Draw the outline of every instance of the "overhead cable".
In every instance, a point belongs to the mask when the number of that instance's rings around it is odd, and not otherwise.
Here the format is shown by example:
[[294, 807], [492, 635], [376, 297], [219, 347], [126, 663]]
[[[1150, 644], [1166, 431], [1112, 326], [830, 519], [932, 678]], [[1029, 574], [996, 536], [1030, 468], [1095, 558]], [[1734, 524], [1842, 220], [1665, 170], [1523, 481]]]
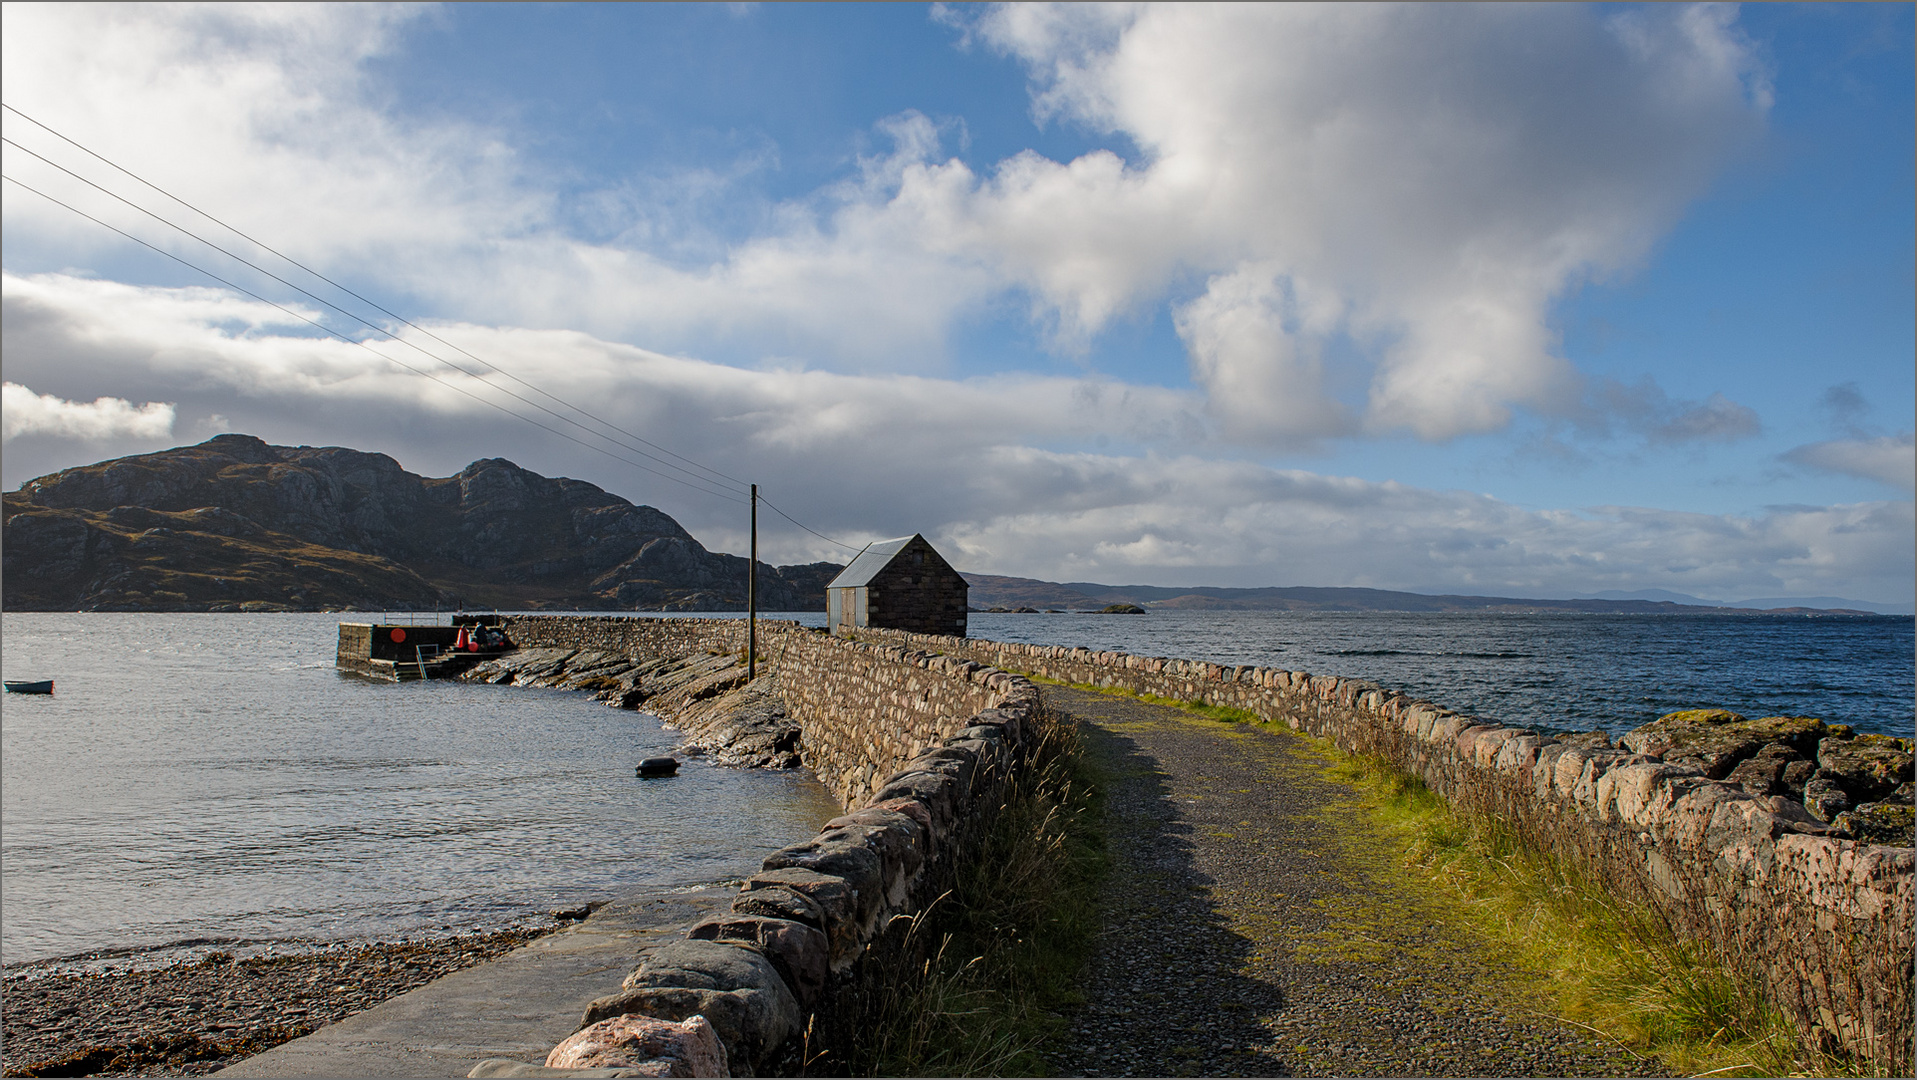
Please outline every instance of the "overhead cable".
[[672, 451], [602, 418], [547, 391], [439, 336], [325, 275], [124, 167], [44, 123], [1, 101], [0, 108], [13, 113], [109, 166], [304, 271], [405, 325], [517, 383], [594, 421], [704, 472], [744, 487], [746, 482]]
[[[9, 138], [0, 135], [0, 141], [8, 144], [114, 199], [276, 281], [320, 304], [353, 320], [386, 337], [471, 378], [486, 382], [484, 376], [467, 370], [403, 338], [353, 312], [339, 306], [170, 220], [155, 213], [52, 161]], [[488, 382], [493, 389], [576, 428], [706, 483], [717, 483], [684, 468], [592, 429], [508, 389]]]
[[659, 471], [513, 411], [500, 403], [480, 396], [467, 389], [347, 336], [286, 306], [251, 291], [185, 259], [166, 251], [11, 176], [0, 173], [0, 178], [12, 183], [136, 243], [249, 297], [275, 308], [345, 343], [362, 349], [520, 420], [579, 445], [678, 484], [737, 503], [747, 501], [732, 493], [706, 487]]

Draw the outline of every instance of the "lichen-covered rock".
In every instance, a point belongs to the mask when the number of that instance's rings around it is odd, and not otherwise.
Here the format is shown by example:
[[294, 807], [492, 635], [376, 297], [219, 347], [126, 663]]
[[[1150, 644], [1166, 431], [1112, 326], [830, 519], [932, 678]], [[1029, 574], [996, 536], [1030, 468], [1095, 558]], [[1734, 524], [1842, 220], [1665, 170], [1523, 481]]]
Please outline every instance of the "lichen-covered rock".
[[1876, 801], [1887, 797], [1902, 784], [1912, 780], [1913, 759], [1912, 740], [1877, 734], [1864, 734], [1846, 738], [1828, 738], [1820, 745], [1817, 757], [1821, 774], [1841, 785], [1856, 803]]
[[696, 1013], [680, 1023], [635, 1014], [603, 1020], [573, 1034], [554, 1048], [546, 1060], [547, 1069], [627, 1068], [642, 1076], [685, 1077], [725, 1077], [730, 1075], [726, 1052], [711, 1022]]
[[1907, 802], [1875, 802], [1860, 805], [1838, 814], [1831, 824], [1854, 839], [1869, 843], [1908, 847], [1917, 842], [1917, 809]]
[[1804, 802], [1807, 810], [1818, 819], [1827, 822], [1832, 822], [1841, 814], [1852, 806], [1852, 800], [1846, 791], [1834, 780], [1820, 772], [1805, 785]]
[[1725, 777], [1726, 782], [1740, 785], [1754, 797], [1787, 796], [1802, 801], [1805, 783], [1818, 771], [1816, 762], [1806, 758], [1787, 744], [1775, 743], [1762, 747], [1756, 754], [1735, 765]]
[[1822, 720], [1806, 717], [1767, 717], [1753, 720], [1723, 709], [1700, 709], [1669, 713], [1620, 737], [1619, 745], [1635, 753], [1658, 756], [1667, 762], [1694, 765], [1712, 779], [1725, 779], [1736, 765], [1758, 754], [1766, 746], [1779, 743], [1806, 759], [1814, 757], [1818, 744], [1831, 730]]

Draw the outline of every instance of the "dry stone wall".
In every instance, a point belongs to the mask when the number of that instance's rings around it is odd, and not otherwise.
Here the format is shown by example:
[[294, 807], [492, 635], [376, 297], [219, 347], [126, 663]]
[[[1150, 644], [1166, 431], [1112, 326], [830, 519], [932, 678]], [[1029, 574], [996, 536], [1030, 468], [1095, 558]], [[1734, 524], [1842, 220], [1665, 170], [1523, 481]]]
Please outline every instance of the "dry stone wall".
[[[548, 1068], [642, 1067], [650, 1075], [751, 1075], [777, 1068], [801, 1041], [810, 1055], [858, 1036], [853, 1024], [891, 990], [891, 973], [911, 970], [912, 918], [931, 906], [969, 862], [978, 836], [1032, 743], [1041, 702], [1028, 679], [920, 649], [834, 638], [787, 621], [759, 623], [760, 646], [804, 732], [804, 757], [848, 809], [812, 839], [774, 852], [742, 887], [729, 911], [692, 926], [684, 940], [651, 952], [619, 991], [589, 1005], [578, 1032], [553, 1049]], [[739, 620], [597, 618], [538, 616], [507, 619], [507, 634], [520, 647], [659, 657], [699, 652], [736, 653], [745, 647], [745, 624]], [[483, 1061], [472, 1075], [535, 1075], [522, 1062]]]
[[862, 639], [1064, 681], [1235, 708], [1331, 741], [1347, 752], [1376, 756], [1423, 780], [1454, 806], [1501, 821], [1541, 850], [1557, 852], [1623, 897], [1657, 912], [1681, 934], [1708, 942], [1730, 963], [1768, 991], [1813, 1046], [1846, 1051], [1890, 1075], [1910, 1075], [1913, 1036], [1913, 851], [1840, 839], [1786, 799], [1752, 797], [1741, 788], [1658, 758], [1560, 740], [1526, 729], [1497, 726], [1362, 680], [1111, 652], [863, 630]]
[[[1033, 691], [1025, 680], [968, 660], [921, 649], [839, 638], [783, 620], [761, 620], [758, 625], [759, 661], [777, 672], [787, 711], [804, 728], [803, 760], [846, 807], [863, 805], [901, 765], [966, 728], [976, 714]], [[521, 648], [569, 648], [644, 657], [676, 656], [691, 653], [740, 654], [746, 648], [745, 620], [570, 616], [512, 616], [505, 623], [508, 639]]]

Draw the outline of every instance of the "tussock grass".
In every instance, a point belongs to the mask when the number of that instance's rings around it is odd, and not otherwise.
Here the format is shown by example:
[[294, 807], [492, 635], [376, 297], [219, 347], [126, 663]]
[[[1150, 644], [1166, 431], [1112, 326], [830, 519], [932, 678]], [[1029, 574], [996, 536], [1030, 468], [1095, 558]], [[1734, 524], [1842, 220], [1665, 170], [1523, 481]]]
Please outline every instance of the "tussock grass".
[[1507, 949], [1512, 961], [1540, 978], [1550, 990], [1550, 1000], [1537, 1003], [1536, 1012], [1587, 1029], [1640, 1057], [1655, 1056], [1678, 1074], [1727, 1076], [1862, 1075], [1857, 1063], [1814, 1053], [1801, 1046], [1795, 1029], [1755, 986], [1732, 971], [1704, 943], [1681, 940], [1652, 912], [1618, 901], [1601, 885], [1550, 853], [1535, 850], [1498, 822], [1457, 812], [1417, 779], [1381, 760], [1348, 755], [1312, 740], [1326, 762], [1326, 773], [1357, 788], [1371, 817], [1402, 851], [1401, 864], [1458, 898], [1462, 914]]
[[1077, 985], [1098, 932], [1099, 890], [1109, 864], [1101, 829], [1102, 787], [1074, 722], [1046, 711], [1040, 714], [1028, 763], [1007, 786], [995, 815], [950, 891], [908, 923], [886, 997], [862, 1026], [863, 1035], [846, 1060], [808, 1062], [806, 1072], [821, 1075], [963, 1076], [1044, 1075], [1048, 1067], [1037, 1049], [1065, 1024], [1059, 1011], [1083, 1001]]

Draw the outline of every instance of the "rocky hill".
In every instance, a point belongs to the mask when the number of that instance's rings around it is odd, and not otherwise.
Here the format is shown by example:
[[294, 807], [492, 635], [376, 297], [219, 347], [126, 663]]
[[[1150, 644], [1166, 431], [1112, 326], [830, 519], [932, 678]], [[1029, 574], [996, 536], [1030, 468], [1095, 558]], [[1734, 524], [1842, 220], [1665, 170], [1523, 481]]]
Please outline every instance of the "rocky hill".
[[[453, 477], [429, 478], [405, 471], [389, 456], [337, 447], [278, 447], [248, 435], [227, 434], [201, 444], [60, 471], [4, 495], [3, 603], [8, 610], [258, 610], [495, 608], [577, 610], [744, 610], [747, 560], [708, 551], [669, 516], [578, 480], [544, 477], [499, 458], [478, 460]], [[758, 574], [762, 610], [822, 610], [825, 584], [842, 568], [833, 562], [775, 568], [762, 563]]]

